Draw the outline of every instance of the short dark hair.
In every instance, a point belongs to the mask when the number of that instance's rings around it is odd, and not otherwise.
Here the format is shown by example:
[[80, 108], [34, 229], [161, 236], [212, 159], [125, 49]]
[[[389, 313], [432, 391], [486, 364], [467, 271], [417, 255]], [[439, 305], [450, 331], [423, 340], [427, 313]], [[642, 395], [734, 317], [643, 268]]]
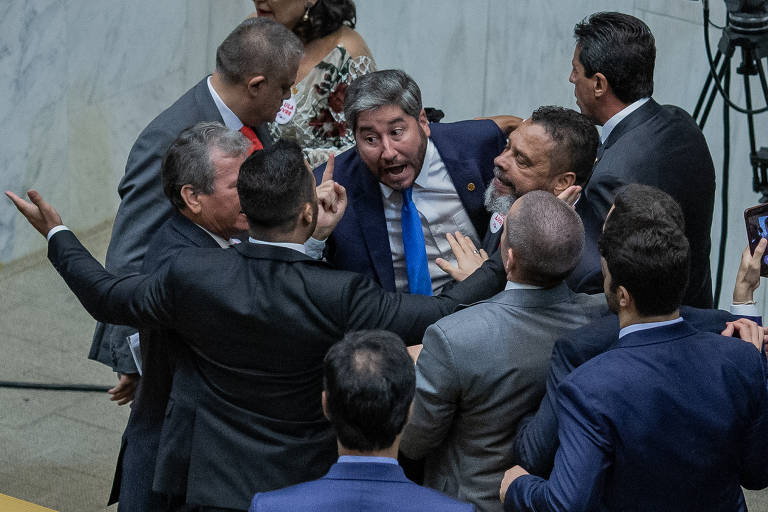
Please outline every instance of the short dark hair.
[[393, 333], [379, 330], [349, 332], [343, 340], [331, 347], [324, 360], [324, 389], [326, 393], [326, 408], [329, 419], [336, 431], [339, 442], [346, 448], [364, 452], [386, 449], [392, 446], [396, 437], [404, 429], [415, 392], [415, 367], [400, 337]]
[[613, 209], [606, 220], [603, 233], [598, 243], [599, 252], [604, 257], [611, 276], [611, 290], [615, 291], [620, 286], [624, 286], [632, 296], [638, 313], [646, 317], [673, 313], [681, 304], [688, 282], [690, 260], [688, 240], [685, 235], [682, 212], [678, 204], [667, 194], [653, 187], [642, 185], [629, 185], [616, 196]]
[[163, 160], [161, 168], [161, 176], [163, 191], [176, 209], [183, 210], [187, 207], [181, 195], [181, 188], [190, 184], [195, 192], [205, 194], [212, 194], [214, 190], [214, 179], [216, 170], [212, 158], [212, 152], [215, 148], [227, 157], [245, 157], [252, 143], [240, 133], [227, 128], [219, 122], [202, 122], [182, 131], [169, 148]]
[[542, 106], [535, 110], [531, 117], [531, 122], [543, 126], [554, 143], [550, 158], [552, 165], [552, 173], [574, 172], [576, 176], [575, 184], [584, 187], [591, 175], [599, 143], [599, 137], [596, 127], [587, 117], [571, 109], [555, 106]]
[[522, 272], [527, 281], [532, 284], [546, 287], [555, 285], [567, 277], [577, 265], [580, 259], [585, 239], [583, 223], [574, 209], [548, 191], [534, 190], [523, 195], [516, 200], [506, 218], [507, 245], [512, 249]]
[[655, 58], [655, 40], [648, 26], [637, 18], [626, 14], [614, 12], [598, 12], [583, 20], [575, 26], [574, 33], [580, 53], [578, 57], [588, 78], [598, 72], [602, 73], [606, 78], [613, 92], [619, 100], [627, 104], [652, 95], [654, 86], [653, 81]]
[[303, 16], [292, 30], [305, 44], [334, 32], [344, 25], [354, 29], [356, 22], [356, 8], [353, 0], [319, 0], [309, 9], [308, 16], [308, 20], [304, 21]]
[[280, 140], [270, 148], [254, 152], [241, 166], [237, 186], [242, 210], [252, 228], [272, 229], [277, 228], [288, 231], [294, 228], [299, 214], [304, 205], [314, 201], [315, 185], [313, 177], [305, 165], [301, 149], [295, 142], [288, 140]]
[[357, 78], [351, 83], [346, 92], [344, 109], [345, 117], [348, 127], [354, 134], [357, 124], [357, 119], [360, 113], [389, 105], [399, 106], [406, 114], [418, 119], [422, 108], [422, 99], [420, 89], [414, 80], [403, 71], [390, 69], [373, 72]]
[[267, 18], [248, 18], [239, 24], [218, 47], [216, 57], [216, 71], [225, 81], [231, 84], [239, 83], [251, 77], [260, 75], [269, 77], [280, 73], [289, 67], [298, 63], [304, 52], [303, 45], [296, 35], [279, 23]]

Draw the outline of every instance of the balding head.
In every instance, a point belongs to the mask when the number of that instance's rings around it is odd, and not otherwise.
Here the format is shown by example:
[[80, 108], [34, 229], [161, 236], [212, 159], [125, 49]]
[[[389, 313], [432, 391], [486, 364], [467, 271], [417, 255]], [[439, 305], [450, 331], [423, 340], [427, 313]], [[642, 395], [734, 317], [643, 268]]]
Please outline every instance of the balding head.
[[[529, 192], [515, 201], [506, 217], [505, 228], [505, 235], [502, 241], [502, 256], [509, 276], [511, 267], [516, 281], [547, 287], [554, 286], [567, 277], [576, 266], [580, 259], [584, 243], [584, 228], [581, 220], [573, 208], [550, 193], [538, 190]], [[508, 255], [508, 250], [512, 251], [512, 256]]]

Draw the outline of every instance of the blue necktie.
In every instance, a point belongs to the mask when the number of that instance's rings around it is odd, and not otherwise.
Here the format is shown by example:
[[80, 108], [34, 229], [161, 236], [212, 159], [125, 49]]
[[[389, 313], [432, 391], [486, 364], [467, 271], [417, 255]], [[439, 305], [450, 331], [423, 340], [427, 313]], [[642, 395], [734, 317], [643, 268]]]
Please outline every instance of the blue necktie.
[[403, 201], [401, 213], [402, 237], [404, 246], [410, 294], [432, 295], [432, 288], [427, 259], [425, 243], [418, 210], [412, 200], [412, 186], [402, 191]]

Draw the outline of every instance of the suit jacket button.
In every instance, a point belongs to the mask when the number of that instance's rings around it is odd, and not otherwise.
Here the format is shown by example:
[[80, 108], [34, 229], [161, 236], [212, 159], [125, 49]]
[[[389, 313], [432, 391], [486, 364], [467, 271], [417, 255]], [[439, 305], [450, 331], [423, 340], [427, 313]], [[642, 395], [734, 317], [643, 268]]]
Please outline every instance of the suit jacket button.
[[475, 185], [473, 182], [469, 182], [467, 185], [467, 190], [471, 192], [475, 190]]

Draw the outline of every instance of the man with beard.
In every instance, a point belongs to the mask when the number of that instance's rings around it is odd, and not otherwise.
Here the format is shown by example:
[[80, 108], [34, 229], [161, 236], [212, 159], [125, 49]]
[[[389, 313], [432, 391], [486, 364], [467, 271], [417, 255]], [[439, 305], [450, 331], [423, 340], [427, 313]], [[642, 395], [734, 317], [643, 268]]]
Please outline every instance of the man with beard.
[[[349, 207], [328, 241], [317, 243], [316, 256], [324, 250], [327, 261], [340, 269], [350, 270], [369, 276], [387, 290], [431, 295], [438, 292], [452, 278], [437, 263], [438, 258], [453, 260], [451, 244], [445, 235], [460, 232], [477, 241], [482, 240], [488, 225], [488, 214], [483, 207], [483, 195], [486, 185], [492, 178], [493, 160], [504, 148], [505, 134], [492, 120], [480, 120], [441, 124], [428, 122], [422, 106], [420, 87], [406, 73], [396, 70], [383, 70], [360, 77], [348, 87], [345, 102], [345, 115], [348, 128], [354, 132], [357, 146], [336, 158], [334, 180], [346, 188], [349, 198]], [[322, 165], [314, 171], [318, 181], [324, 169]]]
[[590, 177], [598, 144], [597, 130], [586, 117], [570, 109], [552, 106], [544, 106], [539, 108], [510, 135], [507, 147], [495, 160], [494, 178], [485, 191], [485, 207], [491, 214], [490, 224], [482, 247], [489, 253], [494, 252], [499, 246], [504, 218], [515, 199], [533, 190], [545, 190], [571, 203], [575, 199], [575, 208], [584, 225], [585, 243], [581, 258], [566, 282], [573, 291], [593, 294], [602, 292], [602, 277], [597, 242], [601, 231], [602, 223], [584, 195], [579, 193]]

